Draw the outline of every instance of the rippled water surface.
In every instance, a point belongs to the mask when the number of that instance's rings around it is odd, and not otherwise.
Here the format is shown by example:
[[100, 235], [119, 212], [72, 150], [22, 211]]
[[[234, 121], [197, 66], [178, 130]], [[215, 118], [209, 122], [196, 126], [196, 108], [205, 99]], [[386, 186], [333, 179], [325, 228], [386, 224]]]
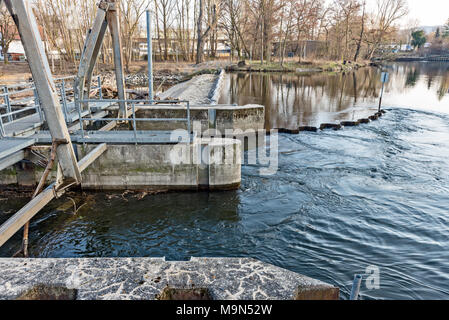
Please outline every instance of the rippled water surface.
[[[242, 185], [239, 191], [211, 193], [174, 193], [150, 195], [140, 200], [131, 195], [90, 194], [76, 200], [78, 204], [87, 203], [75, 216], [71, 214], [70, 200], [66, 198], [54, 202], [33, 220], [31, 226], [31, 255], [38, 257], [60, 257], [165, 256], [171, 260], [187, 259], [192, 256], [223, 257], [252, 257], [340, 286], [343, 298], [348, 298], [354, 273], [364, 273], [367, 266], [378, 266], [380, 271], [380, 290], [369, 290], [362, 285], [363, 299], [449, 299], [449, 119], [449, 115], [440, 112], [391, 107], [381, 120], [368, 124], [342, 130], [279, 136], [279, 170], [274, 176], [260, 177], [258, 166], [245, 165], [242, 170]], [[26, 201], [3, 199], [0, 203], [0, 222], [5, 220]], [[19, 233], [0, 249], [0, 256], [10, 256], [19, 248], [20, 238]]]

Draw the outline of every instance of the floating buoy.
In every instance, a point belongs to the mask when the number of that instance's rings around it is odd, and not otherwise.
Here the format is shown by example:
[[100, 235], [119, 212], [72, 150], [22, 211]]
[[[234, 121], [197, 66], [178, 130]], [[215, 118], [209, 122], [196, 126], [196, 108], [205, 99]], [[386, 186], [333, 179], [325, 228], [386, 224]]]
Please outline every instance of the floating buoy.
[[303, 131], [312, 132], [317, 132], [318, 130], [318, 128], [317, 127], [309, 126], [300, 126], [299, 129], [300, 132], [305, 132]]
[[357, 121], [361, 124], [366, 124], [370, 123], [370, 119], [366, 118], [362, 119], [360, 119]]
[[378, 115], [372, 115], [374, 116], [370, 116], [369, 119], [372, 121], [378, 120]]
[[294, 134], [299, 134], [300, 130], [298, 129], [293, 129], [283, 128], [280, 128], [276, 129], [279, 133]]
[[342, 121], [340, 124], [343, 126], [347, 127], [351, 127], [356, 126], [360, 124], [358, 121]]
[[332, 129], [337, 130], [341, 129], [341, 124], [327, 123], [323, 123], [322, 125], [321, 123], [320, 130], [328, 129]]
[[387, 112], [387, 111], [382, 109], [380, 112], [384, 114], [388, 113]]

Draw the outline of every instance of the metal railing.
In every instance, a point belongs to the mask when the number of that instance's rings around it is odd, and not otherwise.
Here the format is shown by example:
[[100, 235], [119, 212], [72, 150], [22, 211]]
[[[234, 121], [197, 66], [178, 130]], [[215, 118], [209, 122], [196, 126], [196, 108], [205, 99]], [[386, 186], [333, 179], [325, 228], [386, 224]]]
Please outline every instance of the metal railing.
[[[41, 107], [37, 92], [34, 83], [30, 82], [14, 85], [8, 85], [0, 87], [0, 137], [6, 137], [5, 126], [6, 123], [12, 123], [32, 114], [28, 113], [32, 110], [39, 114], [39, 120], [41, 124], [45, 122], [44, 114]], [[76, 112], [75, 106], [70, 110], [69, 105], [70, 103], [68, 97], [70, 93], [74, 94], [74, 84], [75, 76], [69, 76], [67, 77], [57, 78], [54, 80], [59, 93], [61, 106], [66, 122], [70, 122], [69, 115], [72, 112]], [[102, 101], [102, 87], [101, 76], [96, 76], [96, 85], [91, 88], [90, 92], [98, 90], [99, 101]], [[15, 111], [11, 108], [18, 105], [28, 105]], [[72, 81], [72, 86], [67, 84]]]
[[[44, 123], [44, 116], [39, 101], [36, 89], [32, 83], [18, 84], [20, 85], [4, 86], [1, 88], [2, 92], [0, 95], [0, 99], [3, 99], [3, 103], [0, 104], [0, 112], [4, 108], [6, 113], [0, 113], [0, 137], [6, 137], [5, 127], [3, 126], [7, 123], [12, 123], [24, 117], [32, 115], [33, 113], [30, 114], [29, 111], [34, 110], [39, 116], [40, 123]], [[13, 105], [24, 105], [31, 105], [15, 111], [11, 110]], [[12, 99], [13, 96], [17, 96], [19, 95], [23, 96], [15, 100]], [[11, 89], [19, 89], [20, 90], [11, 91]], [[28, 92], [29, 96], [25, 96]], [[30, 103], [34, 101], [34, 104]], [[5, 117], [7, 121], [4, 121]], [[27, 113], [24, 115], [20, 114]]]
[[[83, 117], [79, 106], [78, 109], [80, 128], [83, 139], [85, 136], [84, 121], [132, 121], [135, 143], [138, 144], [137, 135], [137, 122], [161, 122], [165, 121], [182, 122], [186, 122], [187, 126], [187, 131], [189, 135], [189, 142], [192, 142], [191, 129], [191, 121], [190, 102], [186, 100], [135, 100], [129, 99], [125, 100], [111, 99], [103, 99], [101, 100], [91, 99], [80, 100], [80, 104], [87, 103], [103, 102], [114, 103], [119, 103], [123, 102], [131, 105], [131, 112], [132, 118], [119, 118], [121, 117], [113, 118], [105, 118]], [[186, 118], [136, 118], [136, 111], [153, 109], [162, 103], [171, 104], [186, 104]], [[138, 105], [138, 110], [136, 110], [136, 105]]]
[[[55, 82], [58, 82], [57, 85], [61, 99], [61, 104], [64, 115], [66, 122], [70, 122], [68, 116], [70, 112], [69, 107], [69, 103], [67, 98], [70, 93], [74, 94], [75, 76], [66, 77], [55, 79]], [[98, 90], [98, 96], [100, 100], [103, 98], [102, 93], [102, 87], [101, 76], [96, 76], [97, 86], [91, 87], [90, 92]], [[68, 80], [71, 80], [73, 86], [67, 86]], [[74, 108], [72, 111], [76, 109]]]

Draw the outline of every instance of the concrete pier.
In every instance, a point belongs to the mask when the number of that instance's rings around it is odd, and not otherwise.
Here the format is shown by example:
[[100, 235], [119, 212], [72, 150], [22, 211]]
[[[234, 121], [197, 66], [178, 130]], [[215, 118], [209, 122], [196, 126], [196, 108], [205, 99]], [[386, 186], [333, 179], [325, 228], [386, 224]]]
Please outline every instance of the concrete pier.
[[55, 291], [60, 299], [99, 300], [151, 300], [158, 299], [165, 288], [183, 289], [206, 288], [213, 300], [294, 300], [335, 300], [339, 298], [339, 289], [331, 285], [284, 269], [249, 258], [194, 258], [185, 262], [171, 262], [161, 258], [75, 258], [71, 259], [0, 259], [0, 300], [52, 298], [51, 291]]
[[[195, 190], [199, 189], [222, 190], [236, 189], [240, 186], [241, 178], [241, 141], [232, 139], [212, 139], [208, 141], [196, 139], [192, 143], [180, 144], [175, 145], [167, 144], [139, 145], [108, 145], [107, 151], [82, 173], [82, 188], [88, 190]], [[91, 151], [96, 145], [88, 145], [84, 147], [79, 147], [79, 151], [83, 156]]]
[[[116, 142], [107, 144], [107, 150], [82, 173], [82, 180], [81, 187], [85, 190], [147, 190], [166, 191], [189, 190], [225, 190], [238, 189], [241, 182], [241, 168], [242, 150], [240, 140], [219, 138], [209, 139], [202, 139], [196, 138], [190, 143], [176, 143], [168, 141], [164, 143], [140, 144], [120, 144]], [[22, 165], [18, 164], [0, 171], [0, 186], [16, 185], [21, 186], [35, 186], [39, 181], [44, 170], [31, 164]], [[98, 144], [74, 144], [78, 157], [82, 158], [95, 148]], [[50, 146], [41, 146], [37, 148], [42, 155], [48, 156], [50, 152]], [[50, 174], [49, 180], [53, 181], [56, 177], [56, 167]], [[32, 160], [31, 153], [26, 152], [24, 157]]]

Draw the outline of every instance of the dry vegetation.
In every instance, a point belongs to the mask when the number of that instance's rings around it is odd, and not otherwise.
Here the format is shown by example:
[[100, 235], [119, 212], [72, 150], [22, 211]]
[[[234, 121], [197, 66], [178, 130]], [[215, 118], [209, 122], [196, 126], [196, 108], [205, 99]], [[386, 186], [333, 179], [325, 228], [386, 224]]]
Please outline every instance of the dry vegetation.
[[[323, 0], [135, 0], [120, 1], [120, 5], [125, 66], [129, 73], [133, 61], [141, 59], [135, 46], [138, 39], [145, 35], [145, 11], [150, 8], [153, 18], [155, 52], [158, 58], [164, 61], [174, 60], [174, 51], [178, 61], [201, 63], [206, 59], [217, 59], [219, 46], [231, 48], [232, 55], [240, 59], [249, 58], [263, 60], [269, 62], [277, 59], [282, 65], [285, 57], [293, 51], [300, 61], [304, 50], [305, 40], [321, 42], [320, 50], [315, 51], [316, 58], [327, 60], [348, 60], [371, 59], [383, 43], [389, 43], [399, 36], [396, 27], [398, 20], [407, 14], [406, 0], [377, 0], [378, 6], [374, 12], [368, 12], [364, 0], [335, 0], [330, 3]], [[49, 51], [62, 57], [69, 65], [76, 62], [83, 47], [87, 32], [92, 25], [97, 8], [94, 0], [32, 0], [36, 3], [35, 12], [39, 22], [43, 29], [43, 38], [47, 42]], [[100, 64], [109, 65], [112, 61], [111, 39], [108, 35], [102, 49]], [[0, 23], [11, 30], [12, 21], [7, 21], [2, 12]]]

